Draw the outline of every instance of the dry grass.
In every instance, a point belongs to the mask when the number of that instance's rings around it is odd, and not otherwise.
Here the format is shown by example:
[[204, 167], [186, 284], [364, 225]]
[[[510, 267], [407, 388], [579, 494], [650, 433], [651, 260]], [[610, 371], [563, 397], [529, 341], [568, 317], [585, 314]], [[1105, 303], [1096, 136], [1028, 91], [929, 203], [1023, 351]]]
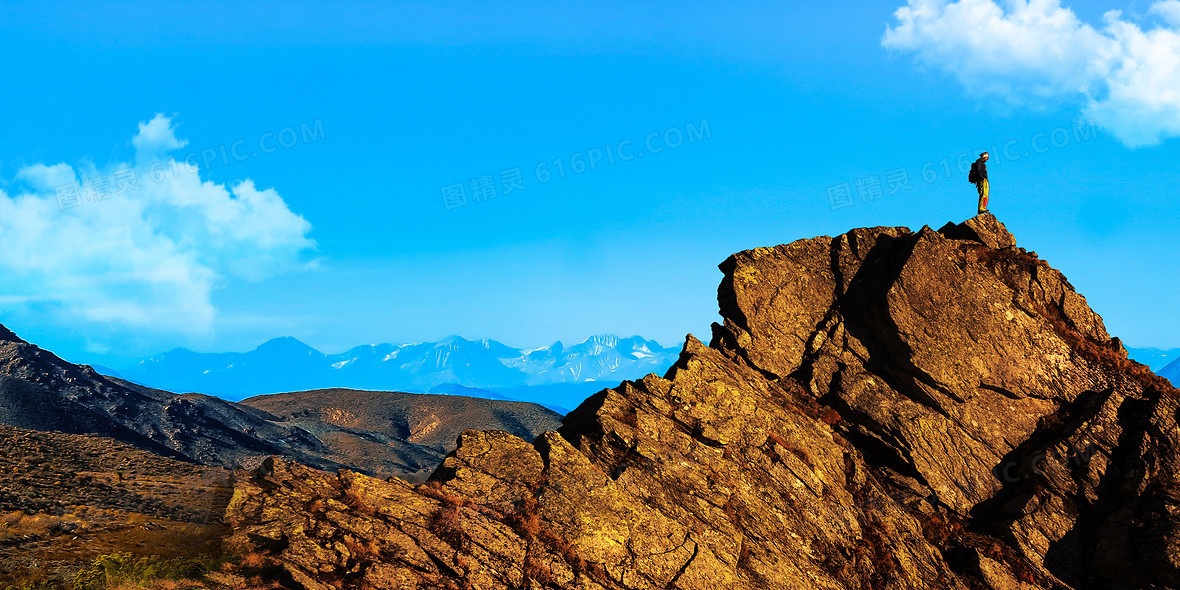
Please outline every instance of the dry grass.
[[[570, 567], [576, 578], [586, 576], [604, 585], [611, 585], [604, 568], [599, 564], [584, 560], [569, 541], [544, 524], [539, 512], [540, 505], [536, 497], [527, 497], [517, 502], [515, 511], [502, 520], [527, 542], [530, 559], [535, 545], [538, 543], [562, 558]], [[552, 574], [546, 568], [548, 575], [540, 577], [532, 576], [531, 579], [547, 584]], [[526, 558], [526, 568], [528, 563]]]
[[0, 518], [0, 541], [25, 536], [45, 536], [60, 533], [58, 532], [75, 530], [81, 526], [74, 514], [62, 516], [39, 514], [28, 515], [21, 511], [11, 511]]
[[228, 530], [225, 526], [179, 522], [124, 511], [87, 507], [74, 507], [59, 514], [9, 512], [0, 517], [0, 536], [4, 541], [0, 546], [0, 586], [50, 580], [58, 582], [69, 582], [61, 576], [87, 565], [100, 556], [115, 553], [151, 554], [163, 560], [195, 559], [205, 555], [217, 555]]
[[255, 569], [270, 565], [271, 560], [268, 556], [255, 552], [251, 552], [243, 556], [241, 560], [240, 565], [245, 568]]
[[127, 590], [145, 588], [164, 590], [177, 590], [181, 588], [202, 588], [206, 575], [217, 571], [225, 564], [225, 560], [214, 556], [201, 556], [193, 558], [168, 560], [155, 556], [138, 556], [126, 552], [99, 556], [87, 567], [77, 573], [70, 584], [72, 590]]
[[535, 540], [541, 529], [541, 521], [539, 511], [539, 503], [536, 498], [529, 496], [518, 502], [515, 511], [507, 517], [506, 522], [518, 535], [530, 541]]
[[365, 561], [381, 560], [381, 551], [380, 546], [375, 539], [358, 539], [350, 535], [344, 535], [342, 542], [351, 554], [354, 559]]
[[921, 520], [923, 536], [933, 544], [941, 549], [946, 549], [962, 535], [964, 525], [958, 520], [950, 520], [938, 514], [933, 514]]
[[1055, 331], [1074, 351], [1087, 360], [1115, 372], [1123, 373], [1139, 384], [1146, 391], [1166, 392], [1174, 389], [1173, 383], [1157, 375], [1144, 365], [1121, 355], [1116, 344], [1095, 342], [1082, 334], [1068, 322], [1063, 313], [1055, 307], [1046, 308], [1042, 306], [1039, 311], [1049, 319]]
[[428, 522], [427, 527], [434, 535], [456, 550], [461, 550], [468, 540], [468, 536], [463, 528], [461, 512], [456, 504], [444, 504], [432, 514]]
[[432, 498], [441, 502], [445, 505], [468, 507], [474, 507], [474, 503], [470, 499], [452, 494], [446, 491], [442, 488], [442, 484], [438, 481], [430, 481], [416, 487], [415, 491], [421, 495]]
[[[416, 487], [420, 494], [437, 500], [442, 504], [431, 516], [427, 524], [428, 530], [456, 550], [462, 550], [470, 540], [468, 533], [464, 530], [462, 508], [470, 509], [507, 525], [526, 542], [526, 552], [523, 565], [526, 578], [544, 586], [553, 582], [553, 571], [539, 559], [535, 553], [542, 547], [561, 557], [570, 567], [576, 576], [588, 576], [602, 583], [607, 581], [605, 571], [600, 565], [587, 562], [580, 557], [572, 545], [564, 538], [545, 525], [540, 513], [540, 504], [535, 496], [527, 496], [516, 503], [511, 513], [503, 514], [493, 509], [477, 505], [468, 499], [453, 495], [444, 490], [439, 482], [433, 481]], [[541, 485], [534, 491], [539, 493]]]
[[873, 572], [869, 579], [870, 588], [885, 588], [893, 586], [892, 582], [897, 578], [900, 567], [888, 540], [889, 536], [878, 519], [874, 516], [866, 522], [861, 522], [862, 536], [855, 549], [858, 561], [864, 570]]
[[344, 503], [356, 512], [369, 516], [375, 516], [378, 512], [355, 488], [349, 487], [343, 491], [343, 497]]
[[[230, 530], [219, 521], [232, 494], [228, 471], [167, 459], [103, 437], [32, 431], [0, 425], [0, 589], [9, 585], [26, 590], [73, 590], [73, 574], [102, 567], [125, 579], [119, 580], [92, 579], [90, 588], [127, 588], [169, 590], [189, 588], [266, 588], [275, 570], [262, 556], [241, 558], [242, 564], [231, 564], [221, 547]], [[231, 585], [211, 581], [213, 575], [238, 580]], [[254, 573], [244, 576], [219, 570], [223, 567]]]
[[553, 579], [553, 575], [549, 567], [542, 563], [531, 554], [526, 557], [523, 572], [526, 579], [534, 581], [543, 586], [549, 585]]

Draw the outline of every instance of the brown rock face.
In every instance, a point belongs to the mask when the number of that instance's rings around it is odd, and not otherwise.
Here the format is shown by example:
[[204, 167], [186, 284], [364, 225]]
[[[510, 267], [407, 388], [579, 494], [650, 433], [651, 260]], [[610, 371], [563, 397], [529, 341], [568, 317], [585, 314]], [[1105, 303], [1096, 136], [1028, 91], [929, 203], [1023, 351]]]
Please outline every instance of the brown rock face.
[[737, 253], [723, 263], [719, 300], [724, 325], [716, 325], [709, 347], [689, 336], [680, 359], [663, 379], [654, 375], [594, 395], [564, 419], [563, 427], [529, 442], [502, 432], [464, 431], [455, 450], [424, 486], [373, 479], [344, 470], [334, 475], [275, 460], [242, 477], [228, 512], [237, 542], [265, 553], [304, 588], [576, 588], [593, 589], [964, 588], [1180, 588], [1180, 432], [1177, 428], [1178, 391], [1134, 362], [1063, 276], [1022, 248], [995, 218], [987, 214], [939, 229], [872, 228]]

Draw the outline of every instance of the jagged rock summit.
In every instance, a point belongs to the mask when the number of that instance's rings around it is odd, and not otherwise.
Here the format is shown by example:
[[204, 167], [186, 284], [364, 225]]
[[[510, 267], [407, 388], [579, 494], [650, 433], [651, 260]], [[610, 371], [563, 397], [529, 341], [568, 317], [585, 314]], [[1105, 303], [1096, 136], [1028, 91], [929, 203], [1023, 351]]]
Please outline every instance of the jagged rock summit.
[[383, 481], [343, 470], [333, 475], [275, 459], [240, 477], [227, 514], [238, 542], [265, 555], [303, 588], [548, 588], [615, 589], [940, 588], [1180, 588], [1180, 438], [1177, 390], [1133, 361], [1064, 276], [1022, 248], [996, 218], [987, 214], [937, 230], [878, 227], [741, 252], [724, 261], [718, 297], [722, 318], [708, 346], [689, 336], [679, 360], [663, 378], [653, 375], [601, 392], [566, 417], [561, 428], [529, 442], [502, 432], [464, 431], [457, 448], [423, 486]]

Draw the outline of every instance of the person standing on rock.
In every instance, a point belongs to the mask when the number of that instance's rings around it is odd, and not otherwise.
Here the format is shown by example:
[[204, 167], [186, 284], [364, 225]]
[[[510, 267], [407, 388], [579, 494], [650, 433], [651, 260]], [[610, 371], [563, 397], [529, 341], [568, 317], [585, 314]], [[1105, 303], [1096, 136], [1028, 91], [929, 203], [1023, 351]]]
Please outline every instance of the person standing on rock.
[[983, 152], [977, 160], [972, 164], [969, 176], [969, 181], [975, 184], [979, 195], [978, 210], [978, 215], [987, 212], [987, 208], [989, 195], [989, 186], [986, 163], [989, 158], [988, 152]]

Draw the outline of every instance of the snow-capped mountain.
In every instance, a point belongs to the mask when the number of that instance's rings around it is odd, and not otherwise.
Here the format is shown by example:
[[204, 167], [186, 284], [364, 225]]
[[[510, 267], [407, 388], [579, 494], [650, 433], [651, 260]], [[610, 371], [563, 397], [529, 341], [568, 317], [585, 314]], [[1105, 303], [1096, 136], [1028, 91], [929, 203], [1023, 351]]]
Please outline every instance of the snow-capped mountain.
[[663, 372], [675, 359], [679, 349], [663, 349], [658, 343], [635, 336], [623, 339], [613, 335], [592, 336], [581, 343], [566, 347], [559, 341], [549, 346], [521, 351], [518, 357], [504, 359], [504, 365], [518, 369], [526, 374], [525, 385], [597, 381], [619, 381], [631, 378], [637, 378], [651, 372]]
[[1130, 358], [1146, 365], [1154, 372], [1158, 374], [1163, 368], [1176, 359], [1180, 358], [1180, 349], [1139, 348], [1131, 347], [1126, 347]]
[[520, 388], [581, 383], [577, 392], [593, 390], [595, 384], [610, 388], [625, 379], [636, 379], [653, 372], [663, 374], [678, 356], [680, 348], [665, 348], [656, 342], [636, 336], [628, 338], [602, 334], [568, 346], [558, 342], [538, 348], [517, 349], [489, 339], [474, 341], [455, 336], [431, 343], [361, 345], [339, 354], [324, 354], [293, 338], [276, 338], [246, 353], [199, 353], [180, 348], [117, 370], [126, 379], [171, 391], [193, 391], [233, 399], [260, 394], [330, 387], [426, 392], [441, 385], [451, 384], [497, 392], [511, 389], [519, 396]]

